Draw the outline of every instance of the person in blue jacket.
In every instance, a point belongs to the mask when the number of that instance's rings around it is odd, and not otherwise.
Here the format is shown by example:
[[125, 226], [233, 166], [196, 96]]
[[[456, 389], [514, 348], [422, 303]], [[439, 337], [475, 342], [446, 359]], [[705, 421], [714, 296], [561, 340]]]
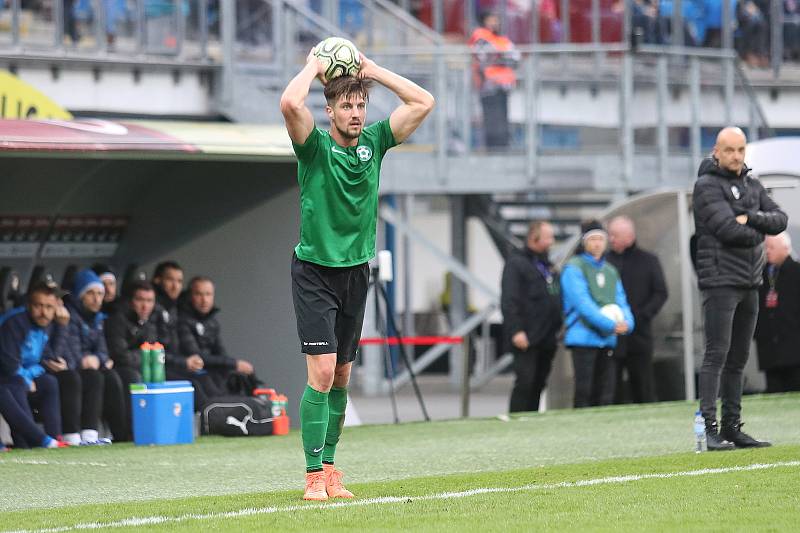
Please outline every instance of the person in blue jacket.
[[624, 335], [633, 331], [634, 320], [617, 270], [605, 260], [604, 255], [608, 239], [607, 234], [599, 222], [590, 220], [581, 226], [583, 251], [567, 261], [561, 276], [561, 286], [566, 328], [565, 345], [571, 350], [575, 377], [574, 407], [612, 404], [614, 395], [616, 375], [613, 353], [619, 335]]
[[[61, 433], [61, 421], [58, 383], [55, 377], [47, 373], [41, 362], [62, 350], [65, 335], [64, 326], [70, 317], [61, 304], [55, 288], [43, 282], [33, 286], [29, 292], [27, 307], [14, 308], [0, 318], [0, 413], [10, 426], [14, 447], [27, 448], [39, 446], [51, 448], [64, 446], [57, 438]], [[44, 426], [44, 431], [34, 422], [31, 406], [37, 409]]]
[[65, 296], [65, 305], [70, 314], [70, 322], [67, 328], [66, 369], [54, 372], [58, 379], [61, 395], [64, 440], [71, 444], [101, 444], [107, 441], [99, 438], [98, 429], [102, 417], [107, 420], [115, 440], [129, 440], [123, 385], [118, 375], [113, 369], [113, 362], [109, 357], [104, 328], [106, 314], [101, 311], [104, 302], [105, 288], [101, 279], [92, 269], [83, 269], [76, 274], [71, 294]]

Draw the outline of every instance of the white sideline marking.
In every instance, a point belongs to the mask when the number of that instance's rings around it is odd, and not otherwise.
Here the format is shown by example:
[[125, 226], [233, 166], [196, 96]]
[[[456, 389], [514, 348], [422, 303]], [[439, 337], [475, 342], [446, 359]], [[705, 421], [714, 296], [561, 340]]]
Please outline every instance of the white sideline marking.
[[8, 458], [10, 459], [0, 458], [0, 464], [22, 464], [51, 466], [85, 466], [108, 467], [109, 465], [105, 463], [93, 462], [67, 461], [55, 461], [35, 459], [30, 459]]
[[7, 531], [2, 533], [59, 533], [69, 531], [127, 527], [183, 522], [191, 520], [203, 520], [222, 519], [287, 512], [353, 507], [377, 504], [406, 503], [423, 501], [457, 499], [477, 495], [495, 493], [510, 493], [623, 483], [648, 479], [665, 479], [681, 477], [689, 477], [769, 469], [781, 467], [793, 467], [800, 466], [800, 461], [786, 461], [788, 462], [765, 463], [719, 468], [711, 468], [678, 472], [651, 474], [637, 474], [599, 478], [569, 482], [564, 482], [545, 484], [531, 484], [518, 487], [493, 487], [479, 488], [456, 492], [449, 492], [419, 496], [390, 496], [332, 503], [295, 505], [280, 507], [246, 508], [235, 511], [174, 516], [133, 517], [113, 522], [102, 522], [80, 523], [75, 525], [33, 530], [21, 530]]

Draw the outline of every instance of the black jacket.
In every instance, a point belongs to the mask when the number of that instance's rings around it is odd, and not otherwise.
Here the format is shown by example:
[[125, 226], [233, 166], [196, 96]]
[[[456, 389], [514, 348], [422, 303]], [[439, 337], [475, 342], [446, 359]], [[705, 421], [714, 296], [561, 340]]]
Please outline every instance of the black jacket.
[[106, 321], [106, 338], [110, 356], [116, 366], [132, 368], [138, 370], [140, 366], [140, 345], [146, 342], [151, 343], [158, 341], [156, 318], [152, 313], [147, 321], [141, 322], [133, 309], [127, 308], [118, 311]]
[[[502, 276], [501, 299], [501, 308], [504, 320], [504, 330], [508, 340], [520, 331], [525, 331], [531, 346], [554, 343], [563, 320], [557, 273], [553, 272], [553, 267], [546, 255], [538, 255], [527, 247], [522, 251], [513, 251], [505, 265]], [[546, 268], [551, 272], [549, 285], [542, 270]]]
[[154, 311], [156, 318], [158, 330], [158, 336], [161, 342], [165, 347], [166, 354], [179, 354], [178, 322], [179, 314], [179, 308], [178, 301], [170, 299], [160, 286], [155, 286], [156, 298], [156, 307]]
[[180, 353], [184, 358], [197, 353], [202, 358], [206, 369], [236, 369], [236, 359], [228, 356], [225, 348], [221, 341], [220, 326], [216, 318], [219, 308], [214, 308], [206, 315], [202, 315], [188, 304], [180, 309], [178, 324], [178, 332]]
[[755, 334], [758, 352], [759, 369], [770, 370], [789, 367], [800, 367], [800, 264], [788, 257], [778, 270], [775, 282], [775, 288], [778, 294], [778, 306], [773, 308], [766, 308], [765, 299], [769, 288], [767, 268], [764, 272], [764, 283], [759, 291], [759, 314]]
[[[696, 271], [700, 289], [719, 287], [754, 288], [762, 284], [762, 272], [765, 262], [763, 247], [764, 234], [775, 235], [786, 229], [787, 216], [768, 195], [759, 181], [749, 176], [749, 169], [745, 168], [738, 176], [719, 167], [715, 159], [709, 157], [701, 163], [694, 189], [693, 203], [696, 237]], [[734, 217], [745, 213], [748, 217], [747, 224], [739, 224]]]
[[632, 349], [651, 349], [652, 339], [652, 320], [662, 307], [668, 298], [668, 293], [661, 264], [657, 256], [640, 248], [635, 243], [620, 254], [610, 251], [606, 254], [606, 259], [619, 271], [627, 299], [633, 313], [636, 326], [634, 330], [625, 340], [627, 345]]

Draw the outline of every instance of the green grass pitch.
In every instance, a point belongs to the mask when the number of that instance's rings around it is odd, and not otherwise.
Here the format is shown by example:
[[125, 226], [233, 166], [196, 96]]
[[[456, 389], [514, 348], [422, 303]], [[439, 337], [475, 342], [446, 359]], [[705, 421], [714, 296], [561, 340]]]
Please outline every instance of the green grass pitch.
[[774, 442], [773, 448], [693, 454], [692, 422], [695, 405], [685, 402], [560, 411], [512, 417], [510, 421], [485, 419], [346, 428], [336, 464], [346, 472], [345, 482], [358, 498], [324, 503], [302, 502], [303, 460], [297, 431], [285, 437], [227, 439], [219, 437], [203, 438], [193, 446], [137, 447], [126, 445], [58, 450], [16, 451], [0, 455], [0, 532], [109, 530], [118, 531], [321, 531], [325, 530], [490, 531], [576, 530], [653, 531], [715, 530], [738, 531], [800, 531], [800, 394], [748, 397], [744, 399], [745, 431]]

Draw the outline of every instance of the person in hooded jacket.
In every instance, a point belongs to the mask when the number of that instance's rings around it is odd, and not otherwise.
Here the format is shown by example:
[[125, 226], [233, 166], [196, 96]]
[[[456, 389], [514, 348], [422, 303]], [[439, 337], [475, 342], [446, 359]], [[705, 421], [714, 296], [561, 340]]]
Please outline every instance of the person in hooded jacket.
[[125, 413], [125, 400], [126, 392], [120, 377], [114, 368], [114, 362], [109, 356], [104, 327], [107, 316], [101, 309], [106, 305], [105, 290], [106, 284], [94, 270], [87, 269], [78, 272], [75, 277], [73, 292], [65, 297], [65, 304], [71, 316], [67, 339], [69, 357], [68, 366], [73, 375], [58, 373], [61, 392], [65, 439], [69, 442], [68, 433], [80, 424], [80, 442], [86, 444], [105, 443], [98, 436], [98, 428], [101, 417], [107, 421], [114, 440], [119, 442], [130, 440]]
[[[696, 272], [702, 297], [705, 337], [705, 353], [699, 377], [700, 410], [705, 420], [707, 450], [723, 450], [738, 447], [755, 447], [770, 446], [769, 442], [759, 441], [741, 431], [741, 400], [743, 385], [743, 370], [747, 361], [758, 313], [758, 289], [761, 284], [765, 261], [763, 243], [765, 234], [774, 235], [786, 230], [787, 216], [769, 196], [761, 183], [750, 175], [750, 169], [744, 165], [746, 137], [741, 128], [727, 127], [719, 131], [712, 156], [701, 163], [693, 194], [696, 253]], [[722, 400], [721, 421], [717, 422], [717, 396]]]

